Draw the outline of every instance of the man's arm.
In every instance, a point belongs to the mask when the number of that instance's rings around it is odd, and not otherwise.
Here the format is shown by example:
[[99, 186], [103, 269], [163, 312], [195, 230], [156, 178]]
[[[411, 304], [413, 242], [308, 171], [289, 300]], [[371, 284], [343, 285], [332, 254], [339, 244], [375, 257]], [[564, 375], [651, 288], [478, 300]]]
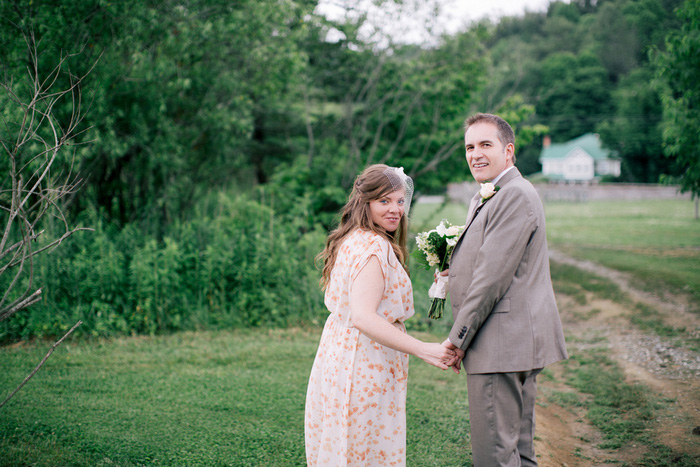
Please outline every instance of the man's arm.
[[511, 283], [524, 254], [531, 235], [537, 228], [536, 217], [526, 195], [522, 192], [520, 186], [506, 186], [493, 199], [488, 201], [492, 203], [483, 235], [483, 243], [479, 249], [472, 277], [465, 299], [460, 302], [456, 315], [456, 319], [449, 336], [449, 341], [459, 348], [466, 350], [480, 327], [506, 292]]

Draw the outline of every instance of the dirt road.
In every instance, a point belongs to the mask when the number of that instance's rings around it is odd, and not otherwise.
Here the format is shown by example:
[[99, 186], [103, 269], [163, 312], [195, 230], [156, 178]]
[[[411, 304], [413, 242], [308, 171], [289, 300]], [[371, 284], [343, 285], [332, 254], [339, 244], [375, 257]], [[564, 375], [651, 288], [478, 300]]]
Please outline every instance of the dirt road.
[[[654, 439], [672, 449], [674, 453], [695, 456], [700, 466], [700, 354], [680, 347], [673, 342], [662, 339], [656, 335], [642, 332], [629, 321], [635, 304], [640, 303], [657, 310], [664, 322], [675, 327], [684, 327], [694, 336], [700, 335], [700, 315], [689, 311], [689, 298], [664, 294], [655, 295], [637, 289], [629, 276], [591, 263], [576, 260], [552, 250], [550, 257], [552, 261], [573, 265], [615, 282], [630, 298], [631, 305], [623, 305], [607, 300], [592, 300], [582, 306], [566, 296], [557, 297], [568, 343], [569, 354], [573, 355], [595, 342], [608, 348], [610, 355], [624, 371], [627, 381], [642, 384], [665, 400], [671, 401], [668, 409], [662, 410], [654, 424]], [[631, 444], [617, 450], [603, 450], [596, 447], [602, 440], [601, 433], [587, 421], [584, 409], [564, 408], [540, 398], [537, 410], [536, 447], [541, 467], [568, 466], [600, 466], [612, 463], [634, 463], [647, 453], [647, 446]], [[554, 381], [540, 381], [540, 394], [545, 396], [548, 391], [573, 391], [563, 383], [561, 366], [554, 364], [551, 368], [556, 377]]]

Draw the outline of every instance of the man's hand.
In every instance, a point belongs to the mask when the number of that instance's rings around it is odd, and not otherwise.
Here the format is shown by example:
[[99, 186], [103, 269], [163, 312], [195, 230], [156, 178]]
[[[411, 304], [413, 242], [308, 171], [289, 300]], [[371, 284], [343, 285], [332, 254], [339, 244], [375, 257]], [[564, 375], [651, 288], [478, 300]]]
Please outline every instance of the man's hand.
[[[448, 276], [449, 274], [449, 268], [444, 270], [439, 273], [440, 276]], [[438, 274], [436, 271], [434, 274], [434, 282], [437, 282], [437, 278]]]
[[461, 364], [464, 357], [465, 351], [457, 347], [447, 338], [442, 344], [443, 346], [447, 348], [455, 351], [456, 357], [450, 362], [448, 364], [453, 370], [456, 374], [460, 374]]

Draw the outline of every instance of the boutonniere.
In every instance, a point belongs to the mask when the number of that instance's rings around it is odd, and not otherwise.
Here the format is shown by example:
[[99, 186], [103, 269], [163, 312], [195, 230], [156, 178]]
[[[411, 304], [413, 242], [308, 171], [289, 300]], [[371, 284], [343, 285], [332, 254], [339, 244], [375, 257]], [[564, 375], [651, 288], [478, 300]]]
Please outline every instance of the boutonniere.
[[500, 186], [495, 186], [489, 182], [487, 183], [481, 183], [481, 188], [479, 194], [481, 197], [481, 204], [485, 203], [489, 199], [499, 190], [500, 190]]

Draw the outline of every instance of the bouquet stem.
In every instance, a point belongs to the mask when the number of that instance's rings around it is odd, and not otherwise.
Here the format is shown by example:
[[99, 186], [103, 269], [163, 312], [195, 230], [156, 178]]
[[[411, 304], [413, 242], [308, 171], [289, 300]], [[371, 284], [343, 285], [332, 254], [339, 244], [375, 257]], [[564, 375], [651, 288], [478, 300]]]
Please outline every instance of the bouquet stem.
[[431, 305], [429, 310], [428, 317], [432, 319], [440, 319], [443, 315], [445, 300], [444, 298], [432, 298]]

